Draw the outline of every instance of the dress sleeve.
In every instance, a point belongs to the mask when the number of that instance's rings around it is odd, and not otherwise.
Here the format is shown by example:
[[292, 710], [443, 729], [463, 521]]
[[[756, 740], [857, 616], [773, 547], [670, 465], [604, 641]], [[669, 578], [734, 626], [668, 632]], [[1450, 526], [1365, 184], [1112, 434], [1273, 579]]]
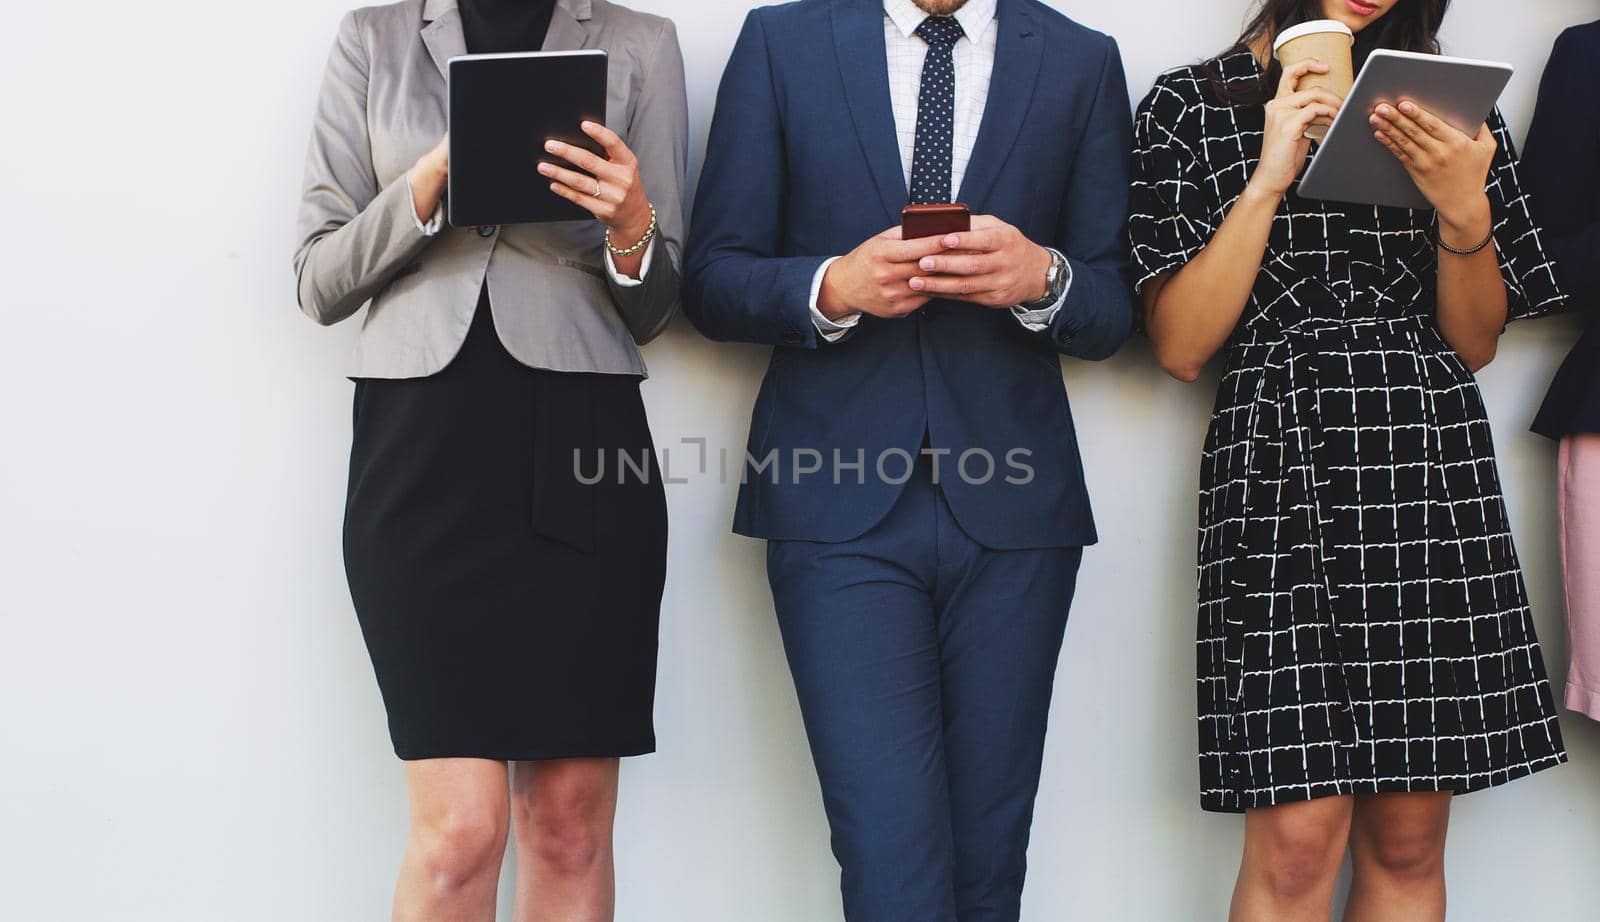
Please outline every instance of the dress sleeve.
[[1498, 107], [1490, 115], [1488, 125], [1498, 144], [1489, 175], [1486, 190], [1490, 201], [1494, 225], [1494, 240], [1509, 297], [1508, 320], [1526, 319], [1566, 310], [1569, 300], [1556, 278], [1553, 260], [1531, 215], [1529, 201], [1519, 178], [1516, 147]]
[[1197, 94], [1184, 92], [1195, 78], [1174, 72], [1161, 76], [1139, 107], [1135, 120], [1129, 233], [1136, 272], [1136, 290], [1158, 276], [1177, 271], [1197, 255], [1215, 233], [1208, 177], [1201, 162], [1202, 103]]

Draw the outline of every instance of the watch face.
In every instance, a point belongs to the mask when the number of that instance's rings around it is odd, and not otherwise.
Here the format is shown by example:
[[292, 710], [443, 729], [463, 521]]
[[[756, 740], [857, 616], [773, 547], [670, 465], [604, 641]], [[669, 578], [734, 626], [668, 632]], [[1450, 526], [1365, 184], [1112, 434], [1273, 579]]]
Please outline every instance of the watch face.
[[1049, 275], [1049, 297], [1052, 302], [1059, 299], [1064, 286], [1065, 272], [1065, 267], [1062, 259], [1058, 256], [1053, 259]]

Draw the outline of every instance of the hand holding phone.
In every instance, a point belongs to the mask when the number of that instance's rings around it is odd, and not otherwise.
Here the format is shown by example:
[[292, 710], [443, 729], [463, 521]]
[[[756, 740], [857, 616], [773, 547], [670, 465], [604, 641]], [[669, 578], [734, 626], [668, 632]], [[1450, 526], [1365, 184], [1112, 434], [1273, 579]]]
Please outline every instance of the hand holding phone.
[[908, 280], [909, 288], [924, 297], [960, 300], [991, 308], [1004, 309], [1037, 300], [1048, 292], [1054, 256], [1048, 249], [1029, 240], [1021, 230], [992, 215], [980, 215], [971, 219], [972, 231], [954, 233], [940, 239], [954, 244], [944, 252], [931, 253], [919, 260], [918, 272]]
[[865, 241], [848, 254], [833, 261], [825, 272], [817, 299], [817, 307], [824, 317], [836, 321], [854, 314], [868, 314], [885, 318], [904, 317], [923, 306], [929, 299], [911, 289], [907, 281], [920, 272], [919, 266], [922, 259], [945, 250], [943, 234], [917, 239], [906, 239], [902, 227], [892, 227]]

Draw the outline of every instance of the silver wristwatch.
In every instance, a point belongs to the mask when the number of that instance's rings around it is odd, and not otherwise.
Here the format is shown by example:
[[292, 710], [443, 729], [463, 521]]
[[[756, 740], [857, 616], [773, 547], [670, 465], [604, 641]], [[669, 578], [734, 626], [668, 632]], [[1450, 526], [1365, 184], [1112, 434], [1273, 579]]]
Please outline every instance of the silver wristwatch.
[[1053, 260], [1047, 273], [1047, 289], [1045, 295], [1036, 301], [1026, 302], [1019, 306], [1025, 311], [1038, 311], [1048, 309], [1057, 303], [1065, 293], [1067, 282], [1067, 264], [1062, 254], [1052, 249], [1050, 252]]

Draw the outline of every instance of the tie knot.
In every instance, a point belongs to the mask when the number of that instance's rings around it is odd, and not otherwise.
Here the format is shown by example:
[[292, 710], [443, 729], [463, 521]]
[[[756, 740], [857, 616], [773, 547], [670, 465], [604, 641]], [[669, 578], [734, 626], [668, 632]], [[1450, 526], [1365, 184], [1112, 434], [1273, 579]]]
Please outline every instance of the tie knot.
[[929, 16], [920, 23], [914, 33], [921, 38], [931, 47], [952, 48], [964, 34], [962, 27], [954, 17], [946, 16]]

